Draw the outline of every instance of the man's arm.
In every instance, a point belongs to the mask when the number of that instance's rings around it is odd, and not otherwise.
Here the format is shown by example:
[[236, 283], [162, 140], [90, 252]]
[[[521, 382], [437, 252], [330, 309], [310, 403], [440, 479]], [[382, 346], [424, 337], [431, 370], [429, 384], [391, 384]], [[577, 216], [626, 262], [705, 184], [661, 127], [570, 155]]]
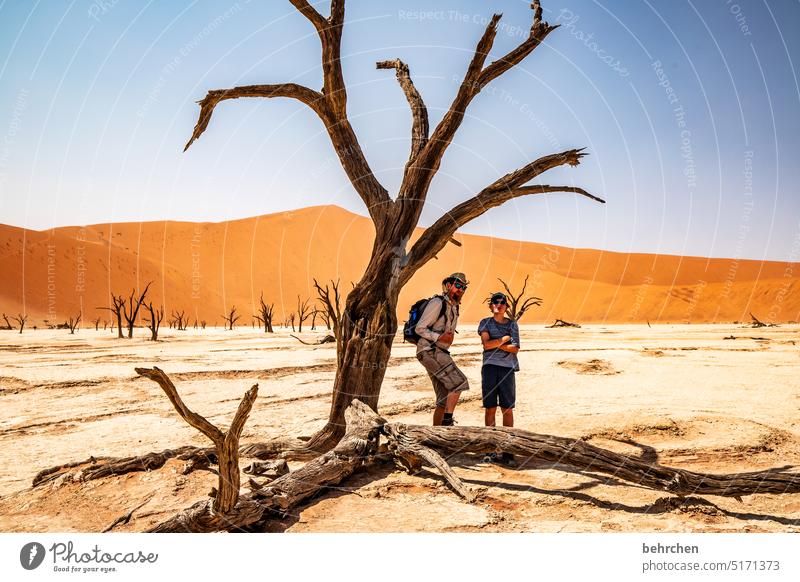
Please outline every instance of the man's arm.
[[442, 305], [442, 299], [435, 297], [428, 302], [415, 328], [416, 333], [421, 337], [433, 343], [437, 342], [442, 334], [431, 329], [431, 326], [438, 320]]

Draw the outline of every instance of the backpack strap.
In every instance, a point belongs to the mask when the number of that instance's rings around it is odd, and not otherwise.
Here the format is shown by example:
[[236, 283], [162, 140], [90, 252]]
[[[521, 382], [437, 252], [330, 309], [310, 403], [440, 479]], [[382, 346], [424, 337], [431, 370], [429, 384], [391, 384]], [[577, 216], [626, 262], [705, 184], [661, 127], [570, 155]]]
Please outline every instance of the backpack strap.
[[437, 318], [437, 320], [443, 317], [445, 317], [445, 327], [447, 326], [447, 322], [446, 315], [447, 306], [446, 301], [443, 295], [436, 295], [433, 297], [437, 297], [440, 299], [441, 303], [441, 307], [439, 315]]

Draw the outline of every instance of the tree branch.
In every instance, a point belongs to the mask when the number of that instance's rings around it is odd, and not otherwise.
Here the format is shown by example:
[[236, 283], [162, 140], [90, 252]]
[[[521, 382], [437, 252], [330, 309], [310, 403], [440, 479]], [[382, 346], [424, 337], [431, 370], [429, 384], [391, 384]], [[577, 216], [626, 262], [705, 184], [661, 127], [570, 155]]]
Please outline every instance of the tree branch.
[[221, 446], [224, 440], [224, 434], [215, 426], [200, 415], [190, 410], [184, 403], [179, 395], [175, 386], [167, 375], [158, 366], [151, 369], [145, 368], [134, 368], [138, 375], [149, 379], [157, 383], [163, 390], [178, 413], [188, 424], [208, 437], [216, 446]]
[[351, 183], [365, 204], [374, 224], [380, 224], [384, 219], [384, 210], [393, 203], [387, 192], [374, 175], [359, 144], [358, 139], [347, 117], [346, 107], [347, 95], [340, 61], [341, 41], [344, 19], [344, 0], [332, 0], [331, 5], [331, 16], [325, 20], [306, 0], [290, 0], [297, 10], [307, 18], [317, 30], [322, 49], [323, 89], [318, 92], [301, 85], [290, 83], [271, 85], [259, 85], [212, 91], [200, 102], [201, 112], [192, 136], [184, 151], [206, 130], [214, 108], [220, 101], [242, 97], [287, 97], [297, 99], [312, 108], [324, 123], [335, 151]]
[[530, 31], [529, 37], [521, 44], [501, 58], [493, 62], [482, 71], [479, 77], [479, 90], [484, 86], [514, 66], [518, 64], [536, 48], [545, 38], [549, 33], [556, 29], [559, 25], [552, 26], [542, 20], [542, 11], [539, 0], [534, 0], [531, 4], [534, 14], [534, 19]]
[[416, 163], [408, 168], [401, 187], [399, 199], [411, 202], [414, 216], [418, 217], [432, 179], [438, 170], [445, 152], [462, 122], [467, 108], [472, 99], [479, 94], [484, 86], [520, 62], [534, 50], [555, 27], [542, 21], [542, 11], [539, 1], [535, 0], [531, 5], [534, 12], [534, 18], [529, 37], [513, 50], [484, 68], [485, 61], [493, 45], [501, 15], [495, 13], [487, 26], [478, 44], [459, 89], [447, 113], [435, 129], [428, 143], [417, 159]]
[[289, 0], [292, 5], [312, 23], [319, 33], [321, 33], [328, 27], [328, 21], [313, 7], [305, 0]]
[[280, 84], [242, 86], [220, 90], [210, 90], [205, 98], [198, 102], [201, 108], [198, 120], [190, 139], [184, 147], [184, 152], [201, 136], [208, 126], [214, 109], [218, 103], [226, 100], [247, 97], [259, 97], [263, 98], [284, 97], [297, 99], [312, 108], [325, 123], [327, 115], [324, 106], [322, 94], [307, 87], [292, 83], [284, 83]]
[[580, 194], [601, 203], [606, 203], [603, 199], [595, 196], [578, 187], [541, 185], [520, 186], [525, 182], [550, 169], [565, 164], [576, 166], [585, 154], [580, 150], [570, 150], [562, 153], [545, 156], [497, 180], [472, 198], [458, 205], [445, 214], [426, 230], [413, 246], [408, 254], [406, 263], [401, 273], [401, 284], [407, 282], [419, 268], [436, 255], [447, 243], [457, 229], [491, 209], [515, 198], [527, 195], [555, 192], [571, 192]]
[[414, 161], [428, 141], [429, 133], [429, 125], [427, 109], [419, 92], [414, 85], [410, 77], [409, 67], [399, 59], [380, 61], [376, 63], [377, 69], [395, 69], [397, 79], [411, 108], [412, 116], [412, 141], [411, 150], [407, 166]]

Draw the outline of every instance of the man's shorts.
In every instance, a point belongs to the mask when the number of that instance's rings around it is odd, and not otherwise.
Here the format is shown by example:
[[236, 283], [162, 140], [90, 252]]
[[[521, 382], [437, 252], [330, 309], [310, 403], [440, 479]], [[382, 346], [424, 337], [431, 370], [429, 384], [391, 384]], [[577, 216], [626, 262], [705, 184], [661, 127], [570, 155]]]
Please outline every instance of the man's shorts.
[[436, 405], [444, 407], [449, 393], [464, 391], [469, 389], [467, 378], [455, 364], [450, 353], [437, 347], [421, 351], [417, 355], [418, 359], [426, 369], [432, 382], [436, 397]]
[[515, 374], [513, 368], [489, 364], [482, 365], [482, 386], [483, 408], [494, 408], [499, 405], [501, 408], [508, 409], [514, 408], [516, 399]]

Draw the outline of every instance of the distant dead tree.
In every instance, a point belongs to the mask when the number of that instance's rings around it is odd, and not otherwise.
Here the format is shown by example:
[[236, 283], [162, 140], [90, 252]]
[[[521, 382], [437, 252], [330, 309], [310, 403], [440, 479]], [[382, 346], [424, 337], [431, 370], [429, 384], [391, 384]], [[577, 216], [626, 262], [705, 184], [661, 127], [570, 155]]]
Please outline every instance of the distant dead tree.
[[105, 320], [103, 320], [104, 331], [106, 330], [108, 326], [108, 322]]
[[145, 320], [151, 332], [151, 341], [158, 341], [158, 334], [160, 326], [165, 314], [163, 306], [157, 309], [154, 308], [152, 301], [145, 306], [149, 313], [149, 319]]
[[328, 328], [332, 329], [334, 337], [339, 337], [338, 332], [342, 316], [342, 311], [341, 298], [339, 288], [340, 280], [330, 281], [331, 287], [327, 284], [323, 287], [315, 278], [313, 282], [317, 292], [320, 301], [323, 307], [323, 313], [325, 317]]
[[507, 313], [507, 317], [514, 320], [519, 321], [527, 310], [532, 306], [540, 306], [542, 302], [541, 298], [533, 296], [525, 297], [525, 293], [529, 277], [529, 275], [526, 275], [521, 291], [516, 295], [512, 292], [508, 284], [503, 279], [497, 278], [504, 288], [509, 302]]
[[181, 310], [179, 313], [177, 310], [172, 310], [172, 317], [177, 329], [182, 331], [187, 329], [188, 323], [188, 318], [185, 314], [185, 310]]
[[68, 321], [68, 327], [70, 330], [70, 334], [74, 334], [77, 327], [81, 319], [81, 314], [78, 314], [78, 315], [74, 317], [70, 317]]
[[289, 322], [291, 326], [293, 332], [296, 331], [295, 328], [295, 323], [296, 317], [295, 313], [291, 313], [289, 317]]
[[206, 320], [202, 320], [200, 321], [201, 329], [205, 330], [206, 328], [207, 323]]
[[18, 323], [19, 327], [19, 333], [22, 334], [24, 328], [28, 317], [26, 314], [18, 314], [17, 318], [16, 316], [11, 318], [16, 321]]
[[[121, 295], [118, 296], [112, 293], [111, 295], [112, 305], [109, 307], [98, 307], [98, 309], [110, 311], [116, 319], [116, 325], [118, 334], [118, 338], [124, 338], [122, 325], [123, 313], [125, 310], [125, 298]], [[111, 327], [111, 331], [114, 332], [114, 323], [112, 319]]]
[[99, 330], [99, 326], [101, 319], [101, 317], [97, 316], [93, 321], [95, 327], [95, 331], [97, 331]]
[[2, 329], [7, 330], [11, 330], [15, 329], [15, 328], [9, 320], [8, 316], [4, 313], [2, 313], [2, 316], [5, 322], [5, 324], [2, 328]]
[[223, 318], [226, 325], [224, 329], [233, 330], [235, 324], [241, 317], [241, 315], [236, 313], [236, 309], [235, 304], [230, 310], [228, 315], [222, 315]]
[[300, 298], [300, 294], [297, 297], [297, 306], [298, 332], [302, 333], [302, 328], [303, 324], [310, 316], [314, 308], [309, 305], [310, 301], [310, 297], [303, 301], [302, 302]]
[[139, 310], [144, 301], [149, 288], [152, 282], [149, 282], [137, 299], [135, 288], [132, 290], [127, 300], [128, 301], [127, 305], [123, 310], [123, 315], [126, 321], [128, 333], [128, 338], [132, 338], [134, 326], [138, 316]]
[[579, 324], [566, 321], [557, 318], [553, 325], [546, 326], [546, 328], [569, 327], [580, 328], [581, 326]]
[[751, 312], [750, 314], [752, 321], [750, 327], [754, 328], [769, 327], [778, 327], [778, 324], [774, 323], [765, 323], [761, 321]]

